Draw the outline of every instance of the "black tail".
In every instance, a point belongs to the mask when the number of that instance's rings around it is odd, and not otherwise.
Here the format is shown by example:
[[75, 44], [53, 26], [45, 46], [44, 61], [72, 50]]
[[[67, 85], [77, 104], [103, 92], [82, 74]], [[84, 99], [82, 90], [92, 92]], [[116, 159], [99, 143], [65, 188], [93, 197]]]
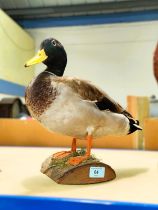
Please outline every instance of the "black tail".
[[121, 113], [123, 114], [128, 118], [130, 127], [128, 135], [129, 134], [130, 134], [138, 130], [142, 130], [142, 129], [139, 125], [139, 121], [138, 120], [134, 120], [131, 114], [125, 110]]
[[142, 129], [139, 125], [139, 121], [137, 120], [132, 119], [134, 118], [127, 118], [129, 119], [129, 123], [130, 127], [128, 135], [129, 134], [130, 134], [138, 130], [142, 130]]

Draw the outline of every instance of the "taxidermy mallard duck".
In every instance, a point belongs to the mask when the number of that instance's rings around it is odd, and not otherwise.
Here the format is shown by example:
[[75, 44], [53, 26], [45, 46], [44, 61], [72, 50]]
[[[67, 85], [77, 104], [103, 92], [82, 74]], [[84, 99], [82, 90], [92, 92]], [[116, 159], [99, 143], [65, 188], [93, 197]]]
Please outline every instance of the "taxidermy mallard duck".
[[69, 136], [73, 137], [71, 151], [65, 151], [54, 154], [54, 158], [62, 158], [76, 151], [76, 139], [87, 139], [87, 150], [85, 156], [70, 157], [69, 164], [76, 165], [87, 159], [91, 155], [92, 139], [95, 138], [108, 135], [126, 135], [141, 129], [137, 120], [133, 119], [133, 117], [116, 102], [103, 91], [89, 82], [88, 81], [70, 77], [64, 77], [63, 75], [67, 62], [67, 55], [64, 48], [60, 42], [53, 38], [50, 38], [45, 40], [41, 43], [40, 50], [35, 57], [26, 62], [25, 67], [42, 62], [48, 67], [45, 70], [32, 80], [27, 88], [25, 97], [27, 106], [33, 118], [37, 119], [42, 124], [51, 131], [60, 133]]

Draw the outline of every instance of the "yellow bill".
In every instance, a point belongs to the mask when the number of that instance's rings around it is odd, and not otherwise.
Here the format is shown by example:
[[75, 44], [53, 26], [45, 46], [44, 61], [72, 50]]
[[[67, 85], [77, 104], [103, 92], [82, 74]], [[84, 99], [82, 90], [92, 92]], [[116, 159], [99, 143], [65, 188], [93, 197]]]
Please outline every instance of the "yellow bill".
[[33, 58], [26, 62], [27, 63], [23, 66], [27, 67], [32, 66], [32, 65], [40, 63], [46, 60], [48, 57], [45, 52], [43, 48], [42, 50], [38, 51], [37, 56], [36, 54]]

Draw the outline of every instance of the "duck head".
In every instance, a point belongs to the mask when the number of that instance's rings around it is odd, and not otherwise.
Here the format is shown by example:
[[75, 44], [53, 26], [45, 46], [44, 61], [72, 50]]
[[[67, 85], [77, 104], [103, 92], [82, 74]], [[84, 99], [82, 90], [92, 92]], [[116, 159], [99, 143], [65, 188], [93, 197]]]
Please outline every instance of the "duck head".
[[53, 73], [58, 76], [62, 76], [64, 72], [67, 62], [67, 55], [64, 48], [61, 43], [57, 40], [53, 38], [48, 38], [41, 42], [40, 49], [37, 54], [33, 58], [26, 62], [25, 67], [28, 67], [38, 63], [44, 63], [47, 67], [47, 69], [46, 70]]

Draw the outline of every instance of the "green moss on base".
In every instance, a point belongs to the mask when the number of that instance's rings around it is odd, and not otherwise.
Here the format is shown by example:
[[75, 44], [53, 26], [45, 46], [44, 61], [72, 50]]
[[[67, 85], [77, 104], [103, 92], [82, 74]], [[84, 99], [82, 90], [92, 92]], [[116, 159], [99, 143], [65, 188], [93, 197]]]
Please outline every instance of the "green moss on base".
[[[50, 164], [49, 163], [49, 168], [55, 167], [59, 168], [63, 168], [61, 169], [68, 167], [69, 164], [68, 163], [69, 158], [79, 156], [84, 156], [86, 154], [86, 150], [81, 148], [82, 149], [77, 150], [76, 152], [72, 153], [66, 157], [65, 157], [61, 159], [52, 158]], [[97, 162], [95, 161], [100, 161], [93, 155], [91, 155], [91, 156], [82, 162], [81, 164], [94, 161]]]

